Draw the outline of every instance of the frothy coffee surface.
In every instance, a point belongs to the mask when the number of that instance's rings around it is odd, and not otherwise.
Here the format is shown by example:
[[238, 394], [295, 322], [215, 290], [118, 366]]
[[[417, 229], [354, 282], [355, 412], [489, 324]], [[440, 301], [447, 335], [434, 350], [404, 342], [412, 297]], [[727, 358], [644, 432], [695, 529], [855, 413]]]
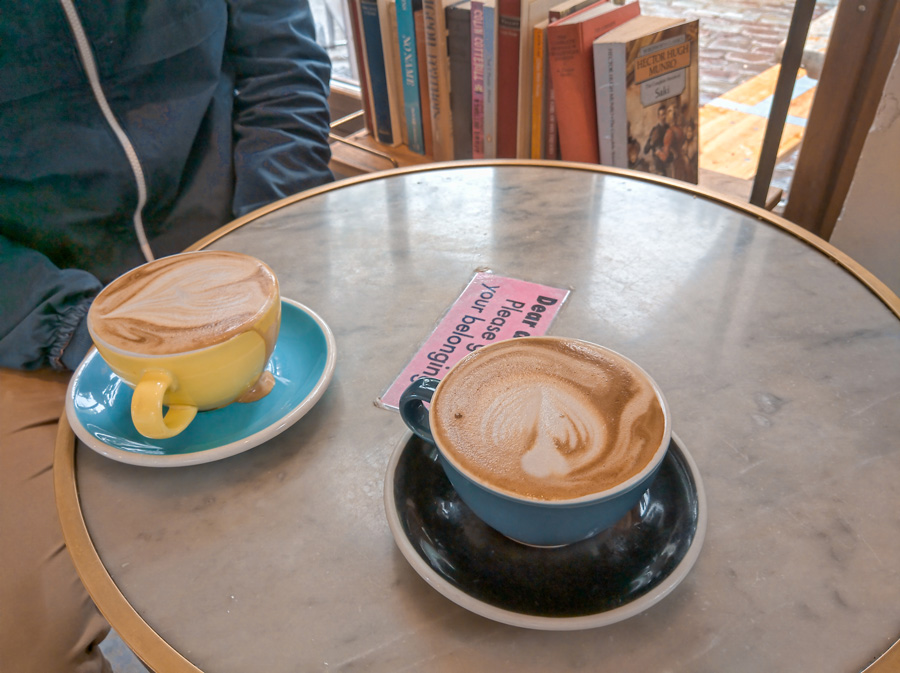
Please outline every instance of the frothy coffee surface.
[[94, 335], [115, 348], [143, 354], [160, 355], [192, 351], [226, 341], [257, 321], [280, 298], [276, 278], [270, 268], [253, 257], [232, 252], [205, 251], [166, 257], [134, 269], [111, 283], [94, 300], [89, 313], [89, 326]]
[[593, 494], [614, 486], [637, 474], [649, 463], [665, 433], [665, 414], [649, 379], [631, 363], [610, 352], [579, 340], [543, 337], [510, 340], [472, 354], [456, 365], [443, 381], [433, 401], [431, 426], [436, 439], [467, 471], [493, 487], [520, 496], [543, 500], [566, 500]]

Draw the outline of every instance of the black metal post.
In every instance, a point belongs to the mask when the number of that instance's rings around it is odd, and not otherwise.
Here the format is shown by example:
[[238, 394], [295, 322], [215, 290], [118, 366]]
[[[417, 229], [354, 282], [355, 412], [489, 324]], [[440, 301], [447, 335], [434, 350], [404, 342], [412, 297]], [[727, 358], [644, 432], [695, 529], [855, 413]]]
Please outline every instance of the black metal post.
[[789, 29], [778, 78], [768, 119], [762, 147], [750, 198], [750, 203], [764, 208], [768, 192], [777, 159], [779, 146], [792, 96], [795, 81], [801, 62], [804, 48], [815, 5], [815, 0], [797, 0]]

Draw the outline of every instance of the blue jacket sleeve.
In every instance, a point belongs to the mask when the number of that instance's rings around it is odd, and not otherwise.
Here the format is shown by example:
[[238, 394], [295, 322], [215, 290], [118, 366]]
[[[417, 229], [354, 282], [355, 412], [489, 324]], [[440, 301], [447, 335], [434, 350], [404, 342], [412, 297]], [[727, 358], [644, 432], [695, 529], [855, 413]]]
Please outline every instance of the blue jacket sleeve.
[[0, 312], [0, 366], [21, 369], [34, 369], [49, 366], [59, 370], [75, 369], [91, 346], [85, 318], [92, 299], [101, 288], [101, 282], [88, 272], [74, 269], [60, 270], [42, 254], [17, 244], [0, 235]]
[[315, 40], [315, 28], [310, 7], [306, 0], [230, 0], [227, 51], [235, 72], [234, 148], [235, 166], [234, 213], [239, 216], [261, 206], [305, 189], [331, 181], [333, 177], [328, 167], [330, 152], [328, 141], [329, 121], [328, 99], [331, 64], [326, 52]]

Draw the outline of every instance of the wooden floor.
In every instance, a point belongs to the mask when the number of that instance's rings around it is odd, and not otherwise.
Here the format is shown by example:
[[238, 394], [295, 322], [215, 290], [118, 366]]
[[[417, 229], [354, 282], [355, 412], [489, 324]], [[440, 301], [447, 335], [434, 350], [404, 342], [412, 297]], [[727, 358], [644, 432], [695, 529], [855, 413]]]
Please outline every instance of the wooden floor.
[[[780, 67], [776, 65], [700, 108], [699, 159], [701, 168], [744, 180], [754, 179], [766, 128], [768, 114]], [[779, 147], [778, 158], [782, 158], [800, 143], [815, 93], [815, 82], [801, 69], [798, 75], [791, 104]]]

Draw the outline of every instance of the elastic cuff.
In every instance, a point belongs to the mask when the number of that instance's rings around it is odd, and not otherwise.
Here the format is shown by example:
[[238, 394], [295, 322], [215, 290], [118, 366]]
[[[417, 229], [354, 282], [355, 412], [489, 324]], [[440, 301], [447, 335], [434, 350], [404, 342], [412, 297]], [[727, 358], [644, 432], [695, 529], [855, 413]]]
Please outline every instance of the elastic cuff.
[[50, 354], [50, 362], [55, 369], [62, 369], [75, 370], [89, 350], [92, 344], [86, 317], [93, 299], [89, 299], [78, 303], [66, 312], [61, 318], [62, 325], [59, 331], [58, 351], [56, 345]]

